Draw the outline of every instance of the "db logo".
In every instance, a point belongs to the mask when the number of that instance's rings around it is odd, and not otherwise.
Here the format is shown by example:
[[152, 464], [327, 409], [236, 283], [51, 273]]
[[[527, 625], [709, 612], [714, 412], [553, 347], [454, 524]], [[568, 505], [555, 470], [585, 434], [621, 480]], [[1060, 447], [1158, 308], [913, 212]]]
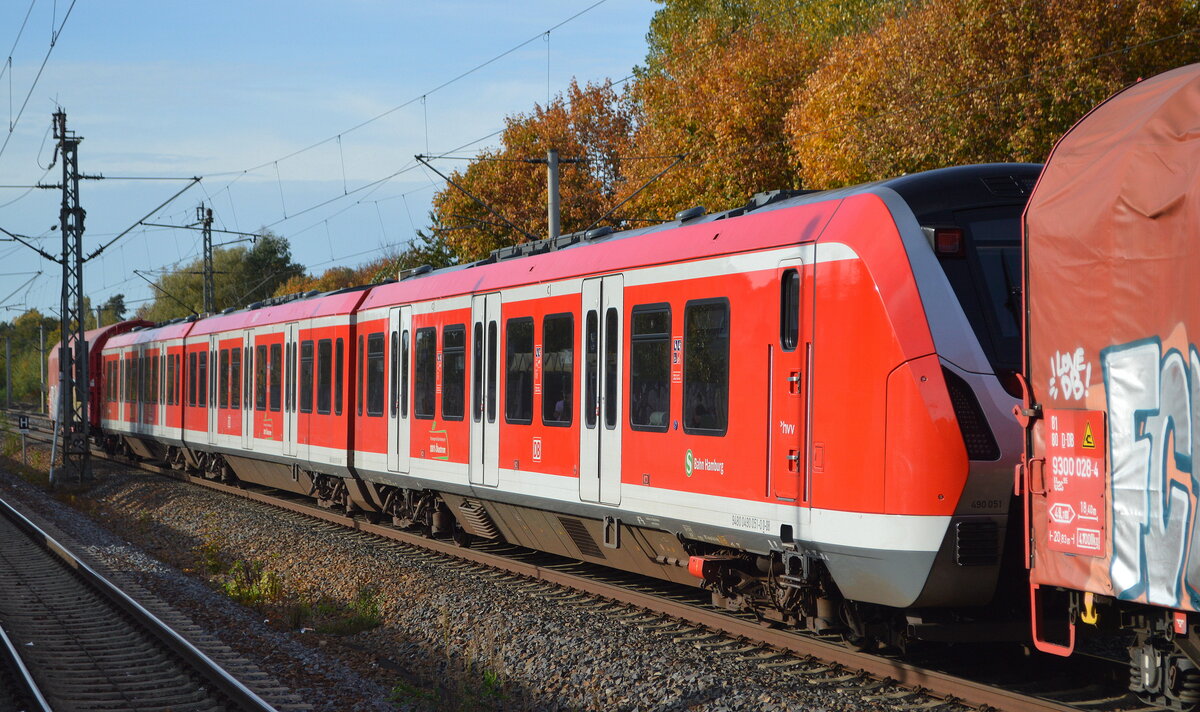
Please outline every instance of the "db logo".
[[542, 459], [542, 442], [541, 438], [534, 438], [532, 442], [532, 458], [534, 462], [540, 462]]
[[1075, 519], [1076, 514], [1071, 505], [1064, 503], [1057, 503], [1050, 508], [1049, 513], [1051, 519], [1060, 524], [1069, 524]]

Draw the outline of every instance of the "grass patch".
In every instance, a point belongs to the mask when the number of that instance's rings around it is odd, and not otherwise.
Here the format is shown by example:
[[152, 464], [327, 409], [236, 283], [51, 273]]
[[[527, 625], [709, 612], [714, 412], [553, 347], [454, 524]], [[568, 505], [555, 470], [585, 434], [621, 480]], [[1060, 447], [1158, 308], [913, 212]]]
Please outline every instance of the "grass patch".
[[342, 608], [334, 607], [327, 601], [318, 602], [316, 607], [318, 615], [325, 618], [314, 627], [317, 632], [338, 635], [350, 635], [378, 627], [382, 623], [381, 606], [381, 599], [377, 588], [367, 586], [359, 589], [354, 599], [348, 607]]
[[233, 563], [221, 584], [222, 591], [232, 599], [244, 605], [257, 606], [279, 602], [283, 597], [282, 580], [276, 572], [266, 569], [265, 562], [238, 560]]

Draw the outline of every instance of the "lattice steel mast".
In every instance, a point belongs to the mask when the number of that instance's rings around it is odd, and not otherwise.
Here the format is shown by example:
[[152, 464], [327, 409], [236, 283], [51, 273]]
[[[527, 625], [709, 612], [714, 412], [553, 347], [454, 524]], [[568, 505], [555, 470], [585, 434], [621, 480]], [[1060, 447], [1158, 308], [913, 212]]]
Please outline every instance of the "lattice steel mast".
[[54, 138], [58, 141], [58, 149], [62, 164], [60, 227], [62, 235], [62, 256], [61, 325], [59, 389], [59, 417], [63, 443], [61, 472], [67, 477], [73, 476], [80, 480], [90, 477], [89, 462], [88, 404], [89, 396], [88, 345], [84, 337], [86, 312], [84, 298], [82, 241], [85, 213], [80, 204], [78, 161], [78, 146], [82, 138], [67, 130], [66, 115], [61, 109], [53, 115]]

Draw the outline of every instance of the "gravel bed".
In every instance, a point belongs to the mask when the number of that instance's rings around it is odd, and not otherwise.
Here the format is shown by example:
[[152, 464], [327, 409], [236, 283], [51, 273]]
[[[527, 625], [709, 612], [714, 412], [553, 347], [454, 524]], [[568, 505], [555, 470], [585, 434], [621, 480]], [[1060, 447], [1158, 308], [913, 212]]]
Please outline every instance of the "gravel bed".
[[[548, 600], [526, 581], [446, 564], [445, 560], [387, 541], [161, 477], [114, 469], [98, 473], [96, 484], [73, 493], [74, 510], [6, 472], [0, 478], [0, 491], [14, 493], [82, 541], [91, 542], [93, 554], [119, 569], [136, 573], [140, 582], [300, 695], [315, 710], [672, 710], [739, 711], [886, 709], [833, 687], [813, 685], [778, 668], [764, 668], [672, 639], [670, 632], [644, 630], [628, 620], [630, 608], [582, 607], [573, 602]], [[275, 601], [243, 607], [216, 589], [240, 560], [244, 569], [260, 566], [273, 587]], [[380, 625], [354, 633], [329, 631], [329, 619], [340, 620], [363, 610]]]

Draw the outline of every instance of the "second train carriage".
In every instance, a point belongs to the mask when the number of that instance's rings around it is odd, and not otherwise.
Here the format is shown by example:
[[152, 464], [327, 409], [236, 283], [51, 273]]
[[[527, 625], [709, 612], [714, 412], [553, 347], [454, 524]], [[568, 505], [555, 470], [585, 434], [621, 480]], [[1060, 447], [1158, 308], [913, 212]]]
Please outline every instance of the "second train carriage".
[[[483, 262], [409, 277], [395, 283], [235, 312], [180, 325], [182, 344], [162, 335], [167, 355], [180, 348], [176, 374], [184, 426], [181, 445], [159, 426], [111, 430], [170, 447], [209, 471], [315, 495], [327, 503], [381, 513], [441, 531], [495, 538], [683, 582], [706, 584], [727, 602], [822, 626], [847, 624], [858, 633], [890, 637], [898, 628], [881, 610], [986, 605], [996, 592], [1021, 433], [1007, 415], [1015, 401], [1012, 376], [1019, 368], [1019, 216], [1039, 168], [1028, 164], [952, 168], [832, 192], [760, 195], [744, 208], [629, 232], [560, 238], [501, 251]], [[105, 349], [105, 358], [134, 353], [156, 331], [139, 331]], [[120, 388], [115, 395], [125, 401], [171, 397], [159, 389]], [[900, 634], [931, 635], [934, 621], [911, 615]]]

